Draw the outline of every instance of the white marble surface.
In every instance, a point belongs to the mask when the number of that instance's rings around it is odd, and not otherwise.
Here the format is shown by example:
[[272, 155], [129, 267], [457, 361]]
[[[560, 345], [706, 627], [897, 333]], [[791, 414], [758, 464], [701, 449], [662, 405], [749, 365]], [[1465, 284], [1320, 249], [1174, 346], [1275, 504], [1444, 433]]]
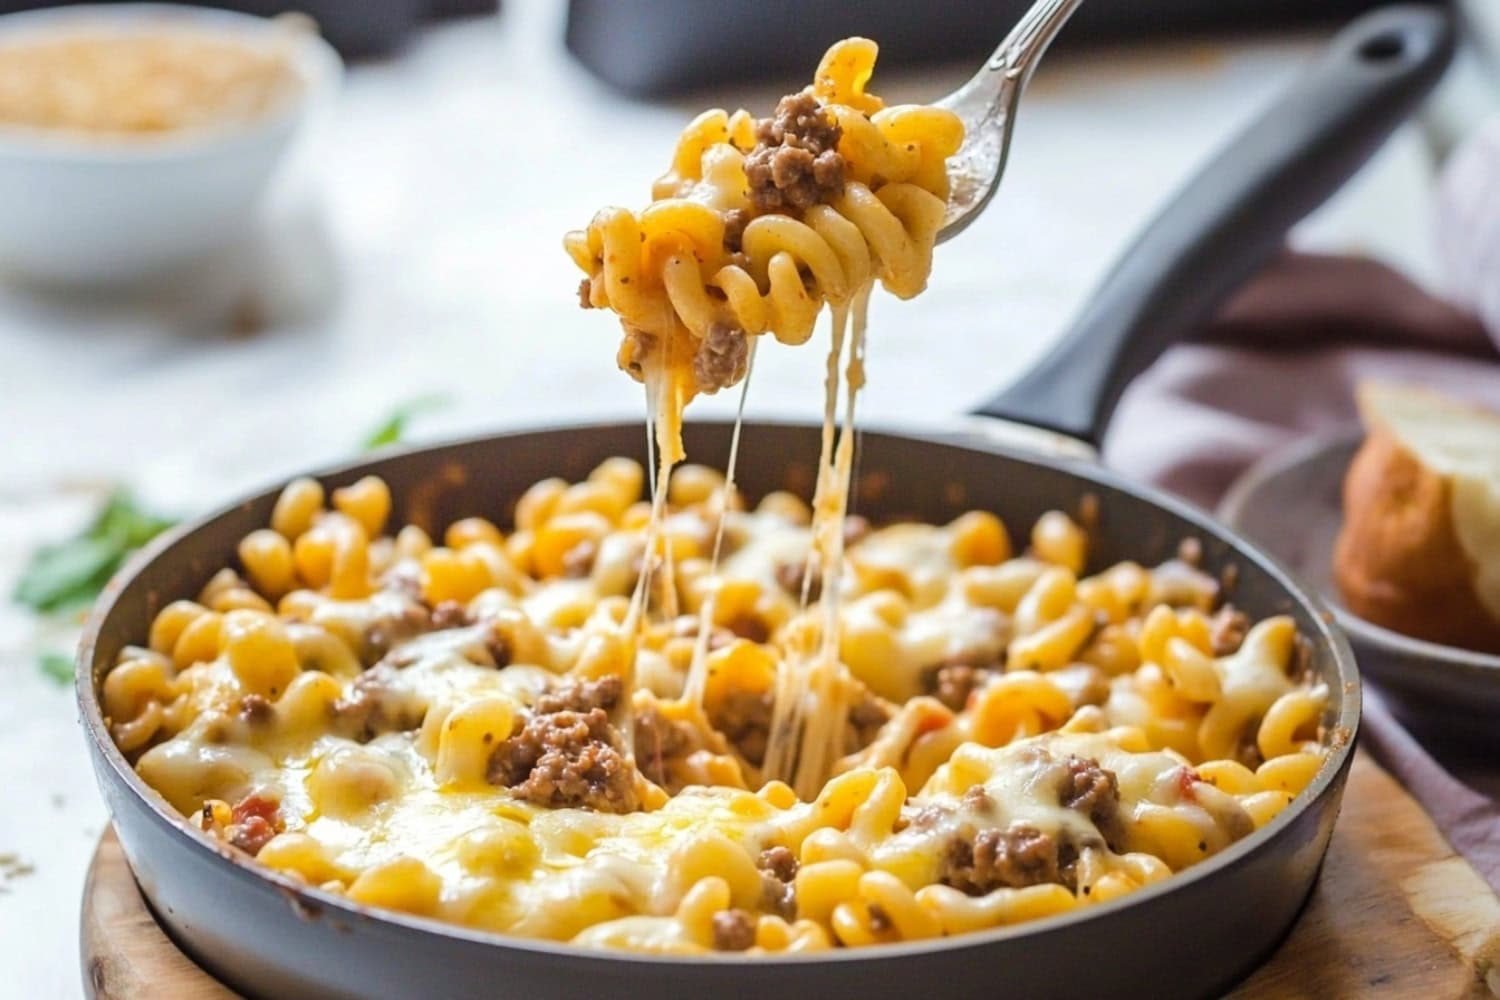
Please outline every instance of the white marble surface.
[[[188, 514], [298, 468], [342, 456], [398, 401], [440, 390], [456, 403], [418, 422], [415, 437], [599, 415], [639, 416], [640, 392], [613, 367], [615, 331], [605, 316], [575, 308], [576, 274], [558, 246], [562, 230], [583, 224], [601, 203], [640, 203], [679, 128], [702, 99], [655, 106], [627, 103], [603, 90], [561, 51], [561, 3], [507, 0], [504, 16], [434, 28], [394, 61], [353, 69], [344, 94], [314, 127], [277, 195], [259, 239], [189, 281], [127, 303], [60, 301], [0, 285], [0, 593], [6, 593], [33, 543], [68, 532], [87, 515], [91, 483], [127, 479], [162, 505]], [[1275, 92], [1312, 48], [1306, 37], [1100, 51], [1046, 65], [1025, 104], [1011, 168], [993, 211], [959, 240], [940, 249], [930, 292], [916, 303], [876, 303], [864, 415], [877, 423], [941, 421], [1000, 385], [1043, 348], [1120, 246], [1206, 153]], [[0, 760], [5, 760], [0, 845], [34, 870], [0, 882], [0, 995], [57, 998], [79, 993], [76, 923], [84, 866], [106, 819], [89, 771], [70, 693], [37, 672], [36, 651], [69, 643], [70, 634], [0, 604]], [[1429, 159], [1416, 132], [1404, 133], [1355, 185], [1299, 234], [1323, 247], [1362, 247], [1430, 277], [1425, 227]], [[758, 414], [814, 415], [820, 369], [807, 355], [775, 348], [761, 351], [749, 409]], [[932, 97], [963, 77], [953, 71], [884, 78], [881, 90], [898, 99]], [[784, 87], [720, 98], [762, 107]], [[697, 409], [722, 412], [730, 401], [713, 399]], [[230, 332], [247, 324], [262, 327], [253, 337]]]

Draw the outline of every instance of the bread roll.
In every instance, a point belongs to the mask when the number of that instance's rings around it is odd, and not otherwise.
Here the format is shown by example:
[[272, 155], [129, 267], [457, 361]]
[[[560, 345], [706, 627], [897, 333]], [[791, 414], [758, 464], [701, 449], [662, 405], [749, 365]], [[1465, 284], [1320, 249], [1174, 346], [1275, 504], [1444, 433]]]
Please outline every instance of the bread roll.
[[1414, 637], [1465, 648], [1500, 653], [1500, 414], [1462, 404], [1423, 390], [1385, 384], [1365, 384], [1358, 390], [1359, 408], [1369, 435], [1350, 466], [1344, 485], [1344, 522], [1335, 549], [1335, 579], [1348, 609], [1368, 621]]

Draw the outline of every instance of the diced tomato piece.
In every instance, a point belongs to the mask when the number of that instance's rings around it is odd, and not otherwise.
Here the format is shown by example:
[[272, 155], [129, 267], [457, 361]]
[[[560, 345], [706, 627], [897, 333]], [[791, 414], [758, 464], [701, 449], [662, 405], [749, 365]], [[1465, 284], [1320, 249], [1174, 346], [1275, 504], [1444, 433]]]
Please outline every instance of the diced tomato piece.
[[920, 717], [915, 728], [914, 736], [920, 736], [946, 728], [953, 720], [953, 714], [944, 708], [943, 710], [924, 714]]
[[258, 815], [252, 815], [235, 827], [230, 842], [236, 847], [253, 856], [257, 855], [264, 846], [278, 833], [270, 822]]
[[234, 824], [242, 824], [252, 817], [259, 818], [274, 827], [280, 825], [279, 802], [258, 794], [253, 794], [246, 797], [232, 808], [232, 820]]

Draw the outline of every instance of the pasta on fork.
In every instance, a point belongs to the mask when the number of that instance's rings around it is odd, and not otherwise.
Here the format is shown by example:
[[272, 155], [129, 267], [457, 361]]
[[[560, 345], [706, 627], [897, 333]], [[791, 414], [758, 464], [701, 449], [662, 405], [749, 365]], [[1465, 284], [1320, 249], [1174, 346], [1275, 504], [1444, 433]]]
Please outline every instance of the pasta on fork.
[[839, 329], [853, 309], [856, 342], [862, 337], [864, 301], [876, 279], [892, 294], [911, 299], [926, 285], [948, 195], [947, 160], [961, 145], [964, 127], [952, 112], [925, 106], [888, 107], [865, 88], [873, 70], [877, 46], [867, 39], [848, 39], [830, 48], [808, 89], [782, 99], [773, 116], [758, 121], [745, 112], [707, 111], [687, 126], [674, 151], [670, 169], [652, 187], [653, 202], [640, 213], [607, 207], [585, 229], [568, 234], [564, 246], [586, 276], [579, 292], [584, 305], [614, 310], [625, 327], [619, 366], [648, 383], [657, 401], [658, 443], [667, 461], [681, 460], [681, 409], [698, 393], [713, 393], [737, 383], [747, 374], [750, 339], [768, 332], [786, 345], [806, 343], [825, 304], [832, 309]]

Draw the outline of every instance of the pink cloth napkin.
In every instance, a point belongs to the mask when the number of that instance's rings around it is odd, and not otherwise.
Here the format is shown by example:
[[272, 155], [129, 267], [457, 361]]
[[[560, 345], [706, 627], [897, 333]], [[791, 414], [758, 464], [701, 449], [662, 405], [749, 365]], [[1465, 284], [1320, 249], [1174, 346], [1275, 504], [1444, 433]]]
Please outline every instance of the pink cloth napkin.
[[[1380, 377], [1423, 385], [1500, 409], [1500, 125], [1480, 134], [1445, 170], [1436, 233], [1449, 274], [1461, 278], [1448, 301], [1436, 298], [1382, 265], [1367, 260], [1286, 253], [1243, 289], [1195, 341], [1169, 351], [1124, 397], [1105, 449], [1106, 463], [1140, 479], [1152, 481], [1211, 509], [1237, 475], [1256, 459], [1298, 438], [1357, 423], [1352, 391], [1361, 378]], [[1367, 682], [1361, 743], [1425, 808], [1453, 845], [1500, 892], [1500, 754], [1485, 755], [1444, 741], [1441, 734], [1411, 732], [1393, 717], [1379, 688]]]

